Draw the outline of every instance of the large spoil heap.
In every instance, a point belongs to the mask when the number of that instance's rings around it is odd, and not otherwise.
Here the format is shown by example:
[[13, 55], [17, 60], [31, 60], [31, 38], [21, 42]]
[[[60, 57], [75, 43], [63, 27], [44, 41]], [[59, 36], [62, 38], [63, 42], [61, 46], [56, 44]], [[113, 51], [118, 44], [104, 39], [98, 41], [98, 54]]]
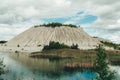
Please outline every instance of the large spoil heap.
[[82, 49], [92, 49], [97, 47], [100, 42], [99, 40], [92, 37], [85, 32], [82, 28], [78, 27], [72, 27], [68, 25], [67, 26], [65, 25], [57, 26], [51, 27], [53, 26], [47, 26], [47, 27], [44, 25], [38, 25], [40, 26], [35, 26], [27, 30], [15, 37], [9, 41], [8, 40], [7, 46], [11, 47], [15, 47], [30, 48], [41, 47], [41, 49], [45, 46], [43, 45], [48, 45], [50, 41], [53, 41], [63, 43], [69, 46], [71, 46], [73, 44], [78, 44], [79, 48]]

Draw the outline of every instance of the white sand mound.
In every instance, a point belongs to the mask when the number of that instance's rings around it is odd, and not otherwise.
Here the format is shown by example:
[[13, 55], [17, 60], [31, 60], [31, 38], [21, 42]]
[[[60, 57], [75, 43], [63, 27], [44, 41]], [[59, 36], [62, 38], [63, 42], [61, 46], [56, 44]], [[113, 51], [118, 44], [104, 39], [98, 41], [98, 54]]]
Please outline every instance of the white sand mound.
[[92, 37], [85, 32], [84, 31], [83, 29], [79, 27], [73, 28], [65, 26], [57, 27], [53, 28], [51, 27], [47, 27], [41, 26], [43, 27], [33, 27], [25, 31], [12, 39], [6, 43], [7, 46], [6, 47], [10, 50], [14, 50], [12, 51], [19, 50], [24, 50], [32, 52], [33, 51], [38, 51], [42, 49], [44, 45], [48, 45], [50, 41], [53, 41], [63, 43], [69, 46], [71, 46], [73, 44], [78, 44], [79, 48], [82, 49], [92, 49], [96, 48], [96, 47], [100, 42], [99, 40]]

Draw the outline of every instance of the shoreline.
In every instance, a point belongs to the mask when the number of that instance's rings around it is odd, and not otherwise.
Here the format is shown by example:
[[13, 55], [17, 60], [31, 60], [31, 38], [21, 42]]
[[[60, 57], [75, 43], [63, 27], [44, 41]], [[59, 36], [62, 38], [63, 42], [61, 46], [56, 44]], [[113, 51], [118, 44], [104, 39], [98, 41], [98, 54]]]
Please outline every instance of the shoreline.
[[[67, 59], [71, 60], [71, 62], [64, 65], [65, 67], [65, 69], [71, 69], [69, 70], [73, 69], [71, 70], [78, 69], [82, 69], [80, 68], [87, 69], [93, 69], [93, 66], [95, 58], [97, 52], [94, 50], [81, 50], [65, 49], [61, 49], [59, 50], [53, 50], [42, 52], [35, 52], [30, 54], [29, 56], [33, 58], [38, 58], [36, 59], [44, 58], [56, 60], [57, 59]], [[107, 51], [108, 55], [108, 59], [110, 64], [115, 65], [117, 64], [118, 66], [120, 62], [120, 51]]]
[[[65, 67], [65, 69], [79, 69], [83, 68], [88, 69], [92, 69], [93, 67], [93, 63], [95, 59], [96, 53], [96, 51], [94, 50], [83, 50], [67, 49], [52, 50], [41, 52], [40, 49], [37, 49], [33, 51], [31, 50], [21, 50], [21, 46], [20, 48], [14, 48], [15, 50], [12, 49], [12, 50], [9, 48], [2, 47], [1, 49], [0, 47], [0, 52], [10, 53], [14, 53], [19, 54], [21, 53], [26, 55], [32, 58], [38, 58], [36, 59], [44, 58], [53, 60], [64, 59], [68, 59], [72, 60], [71, 62], [64, 65]], [[119, 62], [120, 64], [120, 50], [107, 50], [109, 62], [114, 65], [120, 65]], [[32, 48], [28, 48], [26, 49], [30, 49]]]
[[13, 52], [25, 53], [29, 53], [41, 51], [43, 49], [40, 47], [12, 47], [8, 46], [10, 47], [6, 46], [1, 46], [0, 44], [0, 52], [11, 52], [15, 53]]

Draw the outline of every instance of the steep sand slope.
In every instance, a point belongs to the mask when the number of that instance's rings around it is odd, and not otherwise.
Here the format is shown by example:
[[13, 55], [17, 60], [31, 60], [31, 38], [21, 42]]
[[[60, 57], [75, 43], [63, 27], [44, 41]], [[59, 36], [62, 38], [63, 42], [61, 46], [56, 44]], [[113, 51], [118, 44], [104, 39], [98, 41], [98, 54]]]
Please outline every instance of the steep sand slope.
[[46, 27], [42, 26], [44, 27], [33, 27], [20, 34], [14, 38], [9, 41], [8, 40], [7, 46], [12, 47], [17, 47], [19, 45], [21, 47], [35, 47], [37, 48], [39, 44], [41, 48], [42, 46], [43, 48], [43, 46], [48, 44], [50, 41], [54, 41], [58, 42], [63, 43], [70, 46], [73, 44], [78, 44], [80, 49], [92, 49], [94, 48], [100, 43], [99, 40], [98, 40], [94, 38], [93, 38], [85, 32], [84, 32], [82, 28], [78, 27], [76, 28], [66, 27], [62, 26], [64, 27], [56, 27], [54, 28], [50, 27]]

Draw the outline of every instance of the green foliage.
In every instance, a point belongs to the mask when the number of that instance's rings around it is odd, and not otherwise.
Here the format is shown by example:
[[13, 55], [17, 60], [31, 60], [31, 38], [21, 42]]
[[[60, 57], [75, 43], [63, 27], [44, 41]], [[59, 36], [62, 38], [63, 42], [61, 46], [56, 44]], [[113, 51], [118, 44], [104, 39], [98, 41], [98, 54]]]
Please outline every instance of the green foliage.
[[50, 41], [49, 45], [45, 45], [43, 49], [43, 51], [47, 50], [56, 49], [62, 49], [67, 48], [71, 49], [69, 48], [74, 49], [78, 49], [78, 45], [76, 44], [77, 45], [72, 44], [72, 46], [68, 46], [63, 43], [56, 42], [52, 41]]
[[74, 28], [78, 26], [71, 24], [63, 24], [63, 26], [67, 26], [74, 27]]
[[5, 40], [1, 41], [0, 40], [0, 44], [3, 44], [7, 42], [8, 41], [3, 41]]
[[66, 45], [62, 43], [62, 44], [58, 42], [51, 41], [49, 44], [49, 45], [44, 46], [43, 51], [46, 50], [57, 49], [68, 48], [70, 47]]
[[99, 38], [97, 36], [93, 36], [93, 38]]
[[71, 49], [78, 49], [78, 44], [74, 45], [75, 44], [72, 44]]
[[94, 68], [97, 73], [98, 74], [96, 79], [99, 80], [114, 80], [115, 76], [114, 77], [114, 72], [112, 72], [109, 70], [107, 58], [107, 54], [104, 48], [100, 45], [99, 46], [96, 50], [97, 50], [97, 54], [96, 61], [95, 60]]
[[102, 41], [100, 42], [103, 43], [105, 46], [112, 47], [115, 49], [116, 49], [120, 50], [120, 44], [116, 44], [111, 42], [104, 41], [106, 42]]
[[42, 26], [55, 28], [56, 27], [66, 26], [70, 27], [74, 27], [74, 28], [78, 26], [71, 24], [64, 24], [56, 22], [54, 22], [50, 23], [41, 25], [37, 25], [33, 27], [41, 27]]
[[48, 27], [54, 27], [52, 28], [56, 27], [59, 27], [63, 25], [60, 23], [49, 23], [47, 24], [42, 25]]
[[[5, 65], [3, 63], [3, 61], [4, 60], [0, 59], [0, 76], [5, 73], [5, 69], [4, 71]], [[0, 79], [1, 79], [1, 78], [0, 77]]]
[[18, 47], [20, 47], [19, 43], [17, 46]]
[[6, 73], [5, 69], [5, 65], [3, 63], [3, 59], [0, 59], [0, 80], [4, 80], [1, 76], [1, 75]]
[[40, 47], [42, 45], [37, 45], [37, 47]]

